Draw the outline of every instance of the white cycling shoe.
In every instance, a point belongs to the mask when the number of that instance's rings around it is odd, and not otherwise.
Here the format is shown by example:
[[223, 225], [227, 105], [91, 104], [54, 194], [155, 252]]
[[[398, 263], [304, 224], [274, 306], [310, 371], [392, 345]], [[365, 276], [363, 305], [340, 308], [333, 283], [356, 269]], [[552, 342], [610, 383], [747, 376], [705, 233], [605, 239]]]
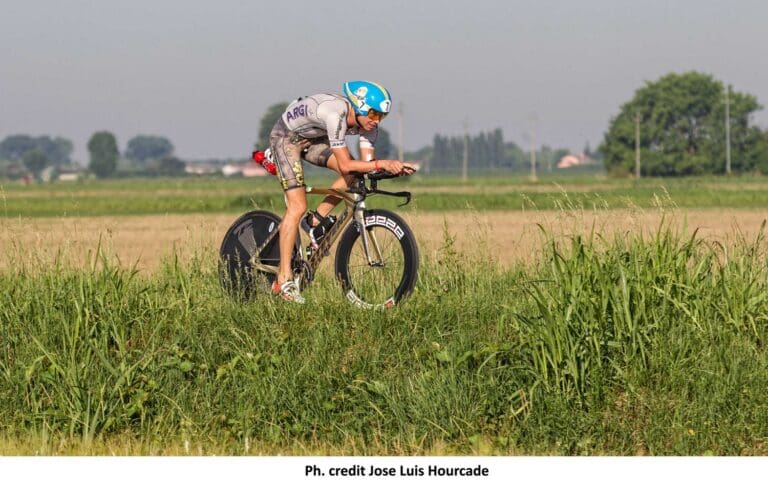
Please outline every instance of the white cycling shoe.
[[298, 284], [293, 280], [289, 280], [280, 285], [276, 279], [272, 286], [272, 294], [281, 296], [285, 300], [300, 304], [304, 304], [305, 300], [301, 294]]

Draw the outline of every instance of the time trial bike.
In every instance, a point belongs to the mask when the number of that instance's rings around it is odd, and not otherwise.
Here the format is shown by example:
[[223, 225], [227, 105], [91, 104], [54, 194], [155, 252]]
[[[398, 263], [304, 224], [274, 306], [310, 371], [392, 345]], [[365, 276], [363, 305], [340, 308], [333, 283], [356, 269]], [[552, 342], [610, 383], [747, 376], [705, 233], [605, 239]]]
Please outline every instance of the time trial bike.
[[[319, 264], [329, 253], [334, 243], [338, 240], [335, 256], [334, 272], [347, 300], [361, 308], [391, 308], [412, 292], [417, 280], [419, 264], [419, 252], [414, 234], [402, 217], [389, 210], [366, 208], [366, 198], [376, 194], [403, 198], [402, 207], [411, 201], [411, 193], [406, 191], [392, 192], [378, 189], [379, 180], [399, 177], [385, 172], [364, 173], [354, 173], [354, 183], [346, 190], [305, 187], [306, 194], [338, 197], [344, 202], [344, 208], [326, 234], [312, 250], [305, 249], [299, 232], [293, 252], [291, 264], [294, 278], [302, 291], [313, 282]], [[281, 218], [275, 214], [265, 210], [255, 210], [244, 214], [233, 223], [226, 233], [220, 247], [220, 282], [229, 292], [240, 297], [250, 298], [260, 293], [269, 293], [278, 273], [279, 257], [279, 229]]]

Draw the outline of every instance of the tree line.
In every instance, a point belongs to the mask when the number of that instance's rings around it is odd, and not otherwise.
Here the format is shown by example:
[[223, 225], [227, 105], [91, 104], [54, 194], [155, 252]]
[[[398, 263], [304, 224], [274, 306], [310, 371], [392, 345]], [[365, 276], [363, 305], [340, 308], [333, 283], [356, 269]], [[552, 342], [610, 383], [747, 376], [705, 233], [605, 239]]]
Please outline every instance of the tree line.
[[520, 172], [530, 170], [532, 159], [535, 159], [539, 168], [550, 172], [560, 159], [569, 153], [569, 149], [561, 148], [552, 148], [547, 145], [539, 146], [531, 157], [531, 151], [526, 151], [513, 141], [504, 141], [503, 132], [499, 127], [491, 131], [462, 136], [446, 136], [438, 134], [434, 135], [432, 145], [408, 155], [428, 163], [429, 169], [452, 171], [461, 170], [464, 159], [465, 145], [467, 154], [467, 163], [472, 170], [491, 171], [504, 170]]
[[[631, 99], [621, 106], [617, 115], [610, 120], [602, 142], [594, 153], [587, 144], [583, 151], [587, 158], [599, 160], [610, 176], [620, 177], [634, 175], [638, 159], [641, 176], [677, 176], [734, 173], [768, 173], [768, 132], [753, 124], [753, 114], [763, 108], [753, 94], [735, 91], [709, 74], [693, 71], [682, 73], [670, 73], [639, 88]], [[523, 170], [531, 168], [530, 154], [511, 142], [504, 142], [501, 130], [466, 137], [435, 135], [432, 145], [408, 155], [427, 161], [436, 169], [458, 170], [461, 166], [466, 139], [470, 167], [477, 168]], [[543, 170], [550, 167], [568, 151], [541, 146], [533, 153]]]
[[[115, 175], [119, 167], [122, 175], [149, 176], [165, 175], [170, 176], [183, 174], [185, 170], [185, 163], [174, 155], [174, 147], [170, 140], [162, 136], [148, 135], [138, 135], [129, 140], [122, 158], [120, 157], [115, 136], [111, 132], [103, 131], [94, 134], [87, 144], [90, 158], [89, 170], [99, 177], [109, 177]], [[124, 160], [122, 166], [119, 165], [120, 160]]]
[[12, 135], [5, 138], [0, 144], [0, 176], [15, 178], [24, 176], [27, 172], [38, 174], [48, 166], [59, 167], [71, 164], [71, 157], [73, 150], [73, 144], [70, 140], [60, 137], [52, 138], [48, 136], [33, 137], [28, 135]]
[[[583, 151], [586, 157], [600, 161], [611, 176], [628, 176], [634, 174], [638, 161], [641, 175], [656, 176], [675, 176], [732, 173], [768, 173], [768, 133], [753, 124], [752, 115], [762, 108], [753, 94], [735, 91], [710, 75], [693, 71], [679, 74], [671, 73], [641, 86], [610, 120], [602, 141], [594, 153], [587, 144]], [[504, 139], [502, 129], [462, 136], [435, 134], [431, 144], [404, 154], [405, 159], [422, 161], [426, 170], [453, 172], [461, 170], [466, 150], [467, 162], [471, 170], [528, 171], [534, 158], [542, 172], [551, 169], [569, 150], [543, 145], [532, 152]], [[174, 146], [166, 137], [143, 135], [132, 137], [121, 157], [114, 134], [107, 131], [93, 133], [88, 143], [90, 171], [100, 177], [112, 176], [117, 173], [141, 175], [171, 175], [184, 173], [184, 163], [173, 155]], [[72, 142], [61, 137], [12, 135], [0, 142], [0, 176], [17, 177], [26, 172], [39, 176], [46, 168], [66, 169], [71, 164]], [[261, 119], [254, 147], [266, 149], [270, 130], [289, 103], [279, 102], [269, 107]], [[376, 147], [377, 155], [381, 159], [395, 157], [399, 152], [387, 130], [381, 127]]]
[[[93, 134], [87, 144], [89, 155], [88, 170], [98, 177], [108, 177], [117, 175], [176, 175], [184, 173], [185, 163], [174, 156], [174, 146], [166, 137], [151, 135], [139, 135], [131, 138], [121, 156], [116, 137], [109, 131], [100, 131]], [[28, 135], [19, 134], [8, 136], [0, 142], [0, 177], [16, 179], [30, 175], [39, 179], [45, 170], [50, 169], [62, 172], [79, 170], [71, 158], [73, 151], [73, 144], [70, 140], [60, 137], [52, 138], [48, 136], [33, 137]]]

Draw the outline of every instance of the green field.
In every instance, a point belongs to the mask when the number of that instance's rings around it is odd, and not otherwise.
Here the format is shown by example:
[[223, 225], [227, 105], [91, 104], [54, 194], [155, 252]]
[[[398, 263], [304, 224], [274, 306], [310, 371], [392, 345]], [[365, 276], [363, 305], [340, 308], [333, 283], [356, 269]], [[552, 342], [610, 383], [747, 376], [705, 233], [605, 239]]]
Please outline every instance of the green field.
[[[437, 211], [450, 210], [612, 209], [616, 208], [669, 206], [707, 208], [760, 208], [768, 206], [768, 180], [760, 177], [612, 180], [594, 176], [569, 177], [563, 176], [543, 176], [535, 183], [524, 177], [503, 175], [478, 177], [465, 184], [456, 178], [417, 175], [410, 179], [381, 182], [382, 189], [413, 191], [415, 201], [403, 210]], [[27, 186], [12, 184], [0, 185], [0, 215], [7, 218], [24, 217], [39, 217], [203, 213], [239, 213], [254, 206], [281, 211], [284, 200], [275, 178], [256, 179], [212, 179], [178, 178], [137, 180], [92, 181], [73, 184], [63, 183]], [[314, 171], [308, 181], [315, 186], [327, 186], [333, 179]], [[386, 197], [377, 197], [370, 202], [375, 206], [393, 208], [399, 201]]]
[[359, 310], [343, 301], [339, 287], [326, 275], [307, 290], [307, 306], [292, 306], [265, 295], [245, 304], [231, 300], [219, 289], [214, 261], [202, 255], [183, 267], [170, 258], [160, 272], [148, 278], [103, 260], [86, 269], [36, 265], [31, 259], [0, 275], [0, 453], [11, 454], [558, 454], [750, 455], [768, 453], [768, 349], [768, 268], [763, 237], [724, 246], [679, 236], [673, 227], [661, 226], [654, 236], [629, 235], [609, 242], [599, 235], [586, 233], [543, 242], [547, 252], [537, 265], [502, 269], [482, 249], [472, 254], [456, 252], [450, 238], [434, 257], [426, 257], [416, 293], [399, 307], [385, 312]]
[[[7, 260], [0, 281], [0, 454], [539, 454], [768, 455], [768, 315], [768, 268], [765, 237], [720, 242], [700, 239], [665, 221], [654, 233], [542, 233], [540, 260], [531, 264], [498, 264], [481, 239], [473, 252], [461, 253], [449, 231], [441, 249], [423, 253], [420, 280], [412, 297], [388, 312], [362, 311], [345, 302], [331, 274], [324, 271], [306, 293], [309, 303], [298, 308], [265, 295], [245, 303], [233, 300], [219, 289], [215, 258], [205, 249], [189, 258], [169, 257], [158, 272], [139, 273], [103, 253], [86, 268], [65, 258], [50, 265], [20, 244], [0, 252]], [[405, 210], [559, 210], [577, 216], [582, 210], [645, 207], [737, 207], [754, 210], [768, 206], [768, 183], [761, 178], [714, 178], [632, 181], [582, 177], [540, 179], [488, 177], [463, 184], [458, 179], [417, 177], [390, 183], [390, 189], [412, 189], [415, 202]], [[3, 187], [0, 196], [4, 216], [22, 224], [27, 217], [170, 213], [241, 212], [254, 204], [279, 210], [283, 204], [274, 179], [246, 180], [156, 179]], [[368, 205], [387, 206], [390, 201], [380, 197]]]

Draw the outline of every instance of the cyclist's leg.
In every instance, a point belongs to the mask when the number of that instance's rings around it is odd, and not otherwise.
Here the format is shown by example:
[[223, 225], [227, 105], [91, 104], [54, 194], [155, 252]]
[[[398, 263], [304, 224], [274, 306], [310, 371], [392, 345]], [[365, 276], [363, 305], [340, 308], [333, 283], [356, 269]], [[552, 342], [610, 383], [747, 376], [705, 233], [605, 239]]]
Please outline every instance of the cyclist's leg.
[[[323, 217], [327, 216], [339, 203], [342, 199], [332, 196], [326, 196], [318, 206], [316, 211]], [[331, 186], [331, 188], [341, 190], [346, 190], [353, 181], [353, 176], [348, 175], [337, 178]], [[325, 161], [324, 166], [334, 171], [339, 172], [338, 162], [333, 154], [329, 154]]]
[[270, 144], [276, 161], [278, 178], [285, 193], [286, 211], [279, 228], [279, 237], [280, 259], [277, 281], [281, 284], [292, 279], [291, 258], [301, 217], [307, 211], [307, 204], [303, 171], [301, 161], [302, 151], [309, 145], [309, 141], [292, 134], [281, 120], [278, 120], [270, 135]]
[[281, 284], [292, 279], [291, 258], [296, 241], [297, 232], [301, 218], [307, 210], [307, 206], [306, 193], [302, 187], [297, 187], [294, 189], [290, 189], [285, 192], [286, 211], [279, 228], [279, 242], [280, 256], [279, 271], [277, 279], [278, 283]]

